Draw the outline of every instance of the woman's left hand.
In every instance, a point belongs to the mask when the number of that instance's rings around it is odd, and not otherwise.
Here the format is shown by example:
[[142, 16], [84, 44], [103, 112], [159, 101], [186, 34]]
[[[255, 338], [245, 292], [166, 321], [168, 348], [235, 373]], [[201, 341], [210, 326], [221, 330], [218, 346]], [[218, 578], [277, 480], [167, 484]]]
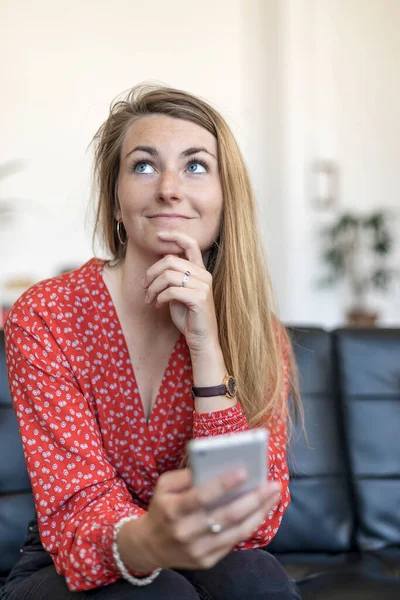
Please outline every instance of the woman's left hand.
[[[204, 352], [218, 344], [218, 329], [213, 296], [212, 281], [212, 275], [206, 270], [199, 246], [196, 240], [180, 232], [158, 232], [160, 239], [170, 242], [175, 242], [184, 252], [186, 259], [175, 255], [169, 254], [151, 266], [147, 271], [142, 284], [146, 291], [146, 302], [150, 304], [155, 301], [157, 308], [169, 302], [171, 317], [175, 325], [186, 338], [186, 342], [191, 352]], [[190, 274], [185, 287], [181, 286], [187, 270]]]

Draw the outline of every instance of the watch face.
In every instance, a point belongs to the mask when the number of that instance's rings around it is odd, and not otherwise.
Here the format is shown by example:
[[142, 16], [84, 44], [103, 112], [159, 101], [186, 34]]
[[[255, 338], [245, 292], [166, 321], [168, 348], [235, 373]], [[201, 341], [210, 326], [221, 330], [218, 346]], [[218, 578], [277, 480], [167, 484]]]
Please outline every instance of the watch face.
[[237, 389], [237, 385], [235, 380], [233, 377], [229, 377], [227, 381], [226, 386], [228, 392], [231, 397], [233, 397], [236, 395]]

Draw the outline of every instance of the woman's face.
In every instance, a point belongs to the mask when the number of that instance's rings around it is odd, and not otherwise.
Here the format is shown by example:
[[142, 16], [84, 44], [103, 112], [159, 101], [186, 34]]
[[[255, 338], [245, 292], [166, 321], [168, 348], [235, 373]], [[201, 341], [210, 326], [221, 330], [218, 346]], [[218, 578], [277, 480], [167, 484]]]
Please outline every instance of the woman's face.
[[157, 231], [180, 231], [196, 239], [203, 253], [209, 249], [218, 235], [223, 203], [222, 191], [219, 177], [216, 138], [205, 129], [191, 122], [163, 115], [150, 115], [137, 120], [128, 130], [122, 147], [118, 183], [118, 196], [120, 208], [116, 214], [117, 219], [122, 219], [129, 238], [127, 250], [149, 255], [182, 254], [182, 249], [172, 242], [161, 241], [157, 236]]

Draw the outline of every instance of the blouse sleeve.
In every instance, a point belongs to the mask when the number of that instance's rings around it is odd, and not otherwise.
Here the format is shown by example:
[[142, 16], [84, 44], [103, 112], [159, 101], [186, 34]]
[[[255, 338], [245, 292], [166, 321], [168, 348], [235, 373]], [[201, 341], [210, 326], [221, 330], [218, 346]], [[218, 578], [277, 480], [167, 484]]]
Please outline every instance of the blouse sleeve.
[[[289, 481], [289, 475], [286, 454], [287, 438], [286, 415], [282, 416], [277, 415], [270, 422], [268, 428], [269, 432], [268, 441], [267, 474], [268, 480], [275, 480], [280, 482], [282, 487], [278, 503], [273, 508], [249, 539], [238, 544], [233, 550], [258, 548], [269, 544], [275, 536], [278, 530], [284, 514], [290, 502]], [[240, 404], [236, 403], [232, 408], [208, 413], [194, 413], [193, 437], [199, 437], [212, 436], [240, 431], [245, 431], [250, 429], [249, 425]], [[289, 362], [287, 345], [284, 343], [283, 353], [284, 383], [283, 393], [285, 397], [287, 407], [290, 390], [289, 377]]]
[[141, 515], [146, 512], [134, 504], [126, 485], [106, 457], [101, 435], [92, 406], [77, 384], [72, 369], [49, 329], [37, 314], [28, 314], [14, 307], [5, 326], [6, 352], [10, 390], [19, 426], [28, 472], [30, 477], [43, 547], [51, 556], [58, 573], [65, 576], [68, 587], [71, 591], [87, 590], [113, 583], [121, 576], [113, 558], [112, 549], [115, 524], [124, 516]]

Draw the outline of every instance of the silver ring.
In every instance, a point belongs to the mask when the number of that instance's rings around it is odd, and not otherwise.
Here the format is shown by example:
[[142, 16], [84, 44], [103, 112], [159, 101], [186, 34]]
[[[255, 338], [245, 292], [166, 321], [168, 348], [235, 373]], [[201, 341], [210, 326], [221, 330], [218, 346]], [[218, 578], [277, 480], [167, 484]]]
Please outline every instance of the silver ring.
[[219, 534], [222, 530], [222, 528], [221, 524], [218, 523], [213, 520], [214, 519], [209, 518], [207, 522], [207, 530], [211, 533], [215, 534]]
[[181, 284], [181, 287], [186, 287], [190, 274], [190, 271], [186, 271], [184, 275], [184, 277]]

